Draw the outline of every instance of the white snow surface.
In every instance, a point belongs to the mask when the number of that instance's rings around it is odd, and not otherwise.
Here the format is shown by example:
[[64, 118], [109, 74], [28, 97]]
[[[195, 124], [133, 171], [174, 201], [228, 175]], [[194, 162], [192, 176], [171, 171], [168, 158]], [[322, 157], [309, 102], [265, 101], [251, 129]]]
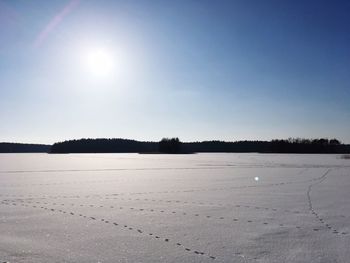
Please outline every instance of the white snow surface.
[[0, 154], [0, 262], [95, 262], [274, 262], [278, 263], [285, 262], [350, 262], [350, 160], [341, 159], [338, 155], [258, 154], [205, 153], [184, 155], [136, 154]]

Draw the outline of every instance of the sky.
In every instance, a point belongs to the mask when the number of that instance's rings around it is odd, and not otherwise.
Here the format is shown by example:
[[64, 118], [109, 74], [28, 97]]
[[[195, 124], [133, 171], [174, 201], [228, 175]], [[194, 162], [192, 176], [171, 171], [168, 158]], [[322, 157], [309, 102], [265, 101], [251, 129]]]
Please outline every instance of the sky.
[[0, 0], [0, 141], [42, 143], [52, 143], [69, 139], [88, 138], [127, 138], [141, 140], [159, 140], [164, 137], [178, 137], [183, 141], [216, 140], [267, 140], [293, 137], [310, 138], [337, 138], [345, 143], [350, 143], [350, 12], [350, 1], [255, 0], [181, 1], [140, 0], [122, 1], [90, 0], [50, 1]]

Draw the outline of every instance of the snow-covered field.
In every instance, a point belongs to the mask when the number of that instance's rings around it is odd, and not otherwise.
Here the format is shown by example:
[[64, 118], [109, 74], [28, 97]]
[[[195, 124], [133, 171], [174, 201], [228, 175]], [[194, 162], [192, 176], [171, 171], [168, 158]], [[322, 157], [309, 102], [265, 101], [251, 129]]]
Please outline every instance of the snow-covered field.
[[341, 159], [339, 155], [213, 154], [173, 155], [106, 154], [80, 154], [59, 155], [37, 154], [0, 154], [0, 262], [193, 262], [350, 262], [350, 160]]

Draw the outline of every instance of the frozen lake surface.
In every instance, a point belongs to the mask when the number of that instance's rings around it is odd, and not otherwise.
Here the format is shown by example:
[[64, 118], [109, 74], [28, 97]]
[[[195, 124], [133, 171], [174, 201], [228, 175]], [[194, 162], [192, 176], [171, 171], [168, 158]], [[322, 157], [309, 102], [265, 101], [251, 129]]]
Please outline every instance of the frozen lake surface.
[[339, 155], [215, 154], [170, 155], [108, 154], [79, 154], [59, 155], [37, 154], [0, 154], [0, 262], [141, 262], [325, 262], [350, 262], [350, 160], [341, 159]]

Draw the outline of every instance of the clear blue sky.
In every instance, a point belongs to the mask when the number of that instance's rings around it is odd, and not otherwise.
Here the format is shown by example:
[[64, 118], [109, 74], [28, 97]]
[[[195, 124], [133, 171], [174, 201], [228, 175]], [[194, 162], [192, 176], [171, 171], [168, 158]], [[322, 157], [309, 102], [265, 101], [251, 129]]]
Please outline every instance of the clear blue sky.
[[[100, 1], [95, 0], [67, 1], [40, 1], [0, 0], [0, 141], [50, 143], [67, 139], [87, 137], [117, 137], [147, 140], [157, 140], [167, 136], [178, 136], [182, 141], [217, 139], [228, 140], [254, 139], [265, 140], [276, 138], [301, 137], [313, 138], [320, 137], [336, 138], [350, 144], [350, 1], [304, 1], [300, 0], [212, 1]], [[113, 65], [110, 72], [96, 76], [94, 69], [87, 69], [84, 58], [97, 49], [102, 50], [112, 59]]]

